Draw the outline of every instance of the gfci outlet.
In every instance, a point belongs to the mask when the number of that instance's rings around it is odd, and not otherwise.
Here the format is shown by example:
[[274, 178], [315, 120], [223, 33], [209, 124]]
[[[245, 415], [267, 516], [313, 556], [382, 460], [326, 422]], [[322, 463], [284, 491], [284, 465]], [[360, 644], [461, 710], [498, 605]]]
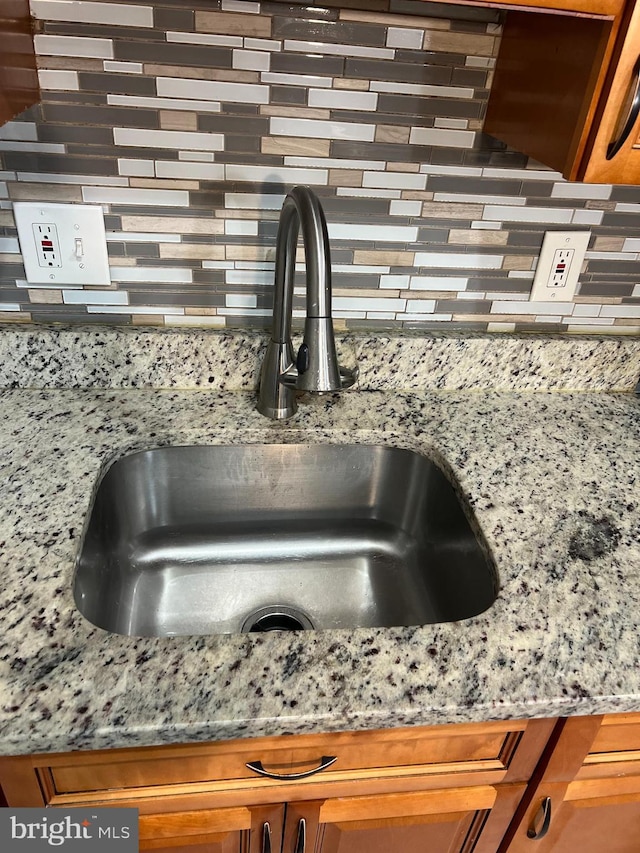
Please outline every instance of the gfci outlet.
[[97, 205], [86, 205], [22, 202], [14, 202], [13, 207], [15, 220], [28, 283], [53, 286], [68, 285], [107, 285], [111, 284], [105, 235], [103, 208]]
[[574, 298], [581, 269], [591, 234], [589, 231], [573, 231], [571, 232], [546, 232], [539, 258], [530, 298], [531, 301], [545, 301], [570, 302]]

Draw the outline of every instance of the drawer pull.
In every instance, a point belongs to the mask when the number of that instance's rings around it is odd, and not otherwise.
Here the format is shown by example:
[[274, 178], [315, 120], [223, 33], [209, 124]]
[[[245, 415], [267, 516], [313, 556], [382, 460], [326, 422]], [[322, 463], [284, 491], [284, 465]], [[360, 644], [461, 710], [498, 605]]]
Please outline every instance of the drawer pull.
[[[542, 839], [547, 834], [551, 821], [551, 797], [546, 797], [542, 802], [534, 819], [533, 823], [527, 832], [527, 837], [531, 839], [538, 840]], [[539, 830], [535, 827], [541, 822]]]
[[263, 766], [261, 761], [250, 762], [246, 763], [246, 767], [260, 775], [275, 780], [288, 781], [306, 778], [315, 774], [325, 769], [330, 766], [337, 760], [337, 756], [322, 756], [318, 766], [309, 770], [297, 773], [283, 774], [274, 773], [266, 770]]
[[299, 819], [297, 839], [294, 853], [305, 853], [306, 841], [306, 822], [304, 818]]
[[272, 853], [271, 838], [271, 828], [269, 822], [265, 822], [263, 826], [262, 851], [262, 853]]
[[637, 120], [640, 113], [640, 58], [634, 69], [633, 75], [635, 80], [630, 91], [630, 96], [627, 102], [629, 106], [626, 116], [618, 124], [618, 128], [621, 128], [617, 138], [610, 143], [607, 150], [606, 159], [611, 160], [618, 152], [624, 144], [629, 136]]

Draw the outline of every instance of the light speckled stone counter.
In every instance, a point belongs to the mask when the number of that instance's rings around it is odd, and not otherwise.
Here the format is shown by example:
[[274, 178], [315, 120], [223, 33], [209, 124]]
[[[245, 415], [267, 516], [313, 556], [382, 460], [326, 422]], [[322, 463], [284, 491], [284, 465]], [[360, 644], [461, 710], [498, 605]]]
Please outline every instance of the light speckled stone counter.
[[[0, 449], [0, 754], [169, 743], [272, 734], [494, 719], [640, 710], [640, 402], [632, 394], [592, 393], [425, 391], [418, 393], [359, 391], [305, 402], [295, 418], [284, 424], [270, 423], [255, 412], [252, 393], [202, 390], [9, 389], [0, 395], [2, 438]], [[118, 637], [91, 626], [75, 609], [71, 590], [74, 560], [94, 484], [103, 464], [134, 449], [171, 444], [207, 444], [278, 441], [386, 443], [415, 449], [444, 462], [458, 478], [493, 553], [500, 578], [499, 599], [486, 613], [463, 622], [412, 628], [160, 639]]]

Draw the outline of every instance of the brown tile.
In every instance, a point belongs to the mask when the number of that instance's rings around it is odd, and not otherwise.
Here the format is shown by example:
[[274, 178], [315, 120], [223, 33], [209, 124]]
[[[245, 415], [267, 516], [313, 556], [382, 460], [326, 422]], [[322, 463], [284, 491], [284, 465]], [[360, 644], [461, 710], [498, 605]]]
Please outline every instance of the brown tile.
[[38, 69], [57, 70], [72, 70], [94, 72], [99, 72], [103, 71], [103, 60], [90, 58], [77, 57], [37, 56], [36, 59]]
[[353, 254], [353, 260], [354, 264], [395, 266], [406, 267], [414, 267], [415, 252], [388, 251], [380, 250], [355, 250]]
[[410, 127], [403, 126], [383, 125], [377, 125], [375, 132], [375, 142], [384, 143], [400, 143], [405, 144], [409, 142], [410, 131]]
[[450, 30], [450, 22], [445, 19], [440, 19], [430, 18], [427, 16], [403, 14], [400, 18], [398, 14], [386, 13], [382, 13], [375, 11], [360, 11], [349, 9], [341, 9], [340, 14], [341, 20], [366, 22], [392, 26], [406, 26], [423, 28], [428, 25], [430, 29], [435, 29]]
[[177, 130], [198, 131], [198, 115], [194, 112], [181, 111], [159, 110], [159, 116], [160, 128], [165, 129]]
[[536, 257], [531, 256], [506, 255], [503, 260], [502, 269], [507, 270], [519, 270], [528, 271], [532, 270]]
[[9, 195], [12, 200], [21, 200], [75, 202], [83, 202], [81, 186], [73, 186], [45, 183], [15, 183], [9, 185]]
[[160, 189], [178, 189], [195, 190], [199, 189], [200, 185], [198, 181], [189, 180], [173, 179], [139, 178], [129, 178], [130, 186], [139, 188]]
[[195, 31], [219, 34], [237, 35], [241, 33], [244, 37], [257, 37], [270, 38], [272, 34], [272, 17], [243, 13], [195, 11]]
[[423, 205], [422, 216], [430, 218], [441, 218], [471, 220], [481, 220], [483, 211], [483, 205], [478, 204], [455, 203], [427, 201]]
[[494, 36], [475, 34], [469, 34], [450, 32], [439, 32], [427, 29], [422, 47], [426, 50], [477, 56], [493, 56], [496, 40]]
[[341, 77], [333, 80], [333, 88], [337, 89], [350, 90], [367, 91], [369, 87], [369, 82], [365, 80], [353, 79]]
[[625, 239], [624, 237], [617, 237], [599, 236], [595, 238], [593, 248], [594, 251], [606, 251], [619, 252], [623, 250]]
[[221, 245], [193, 244], [183, 243], [179, 244], [175, 243], [164, 243], [160, 245], [160, 257], [164, 259], [170, 258], [181, 259], [212, 260], [222, 260], [225, 256], [225, 247]]
[[260, 114], [266, 116], [305, 118], [326, 120], [331, 118], [331, 113], [329, 109], [291, 107], [276, 105], [260, 105]]
[[421, 166], [417, 163], [389, 162], [391, 163], [387, 163], [387, 167], [386, 171], [391, 172], [418, 173]]
[[261, 143], [261, 149], [264, 154], [270, 154], [329, 157], [330, 141], [326, 139], [313, 139], [286, 137], [277, 137], [263, 136]]
[[42, 289], [28, 289], [28, 293], [30, 302], [36, 304], [63, 304], [62, 291], [52, 288]]
[[484, 245], [503, 246], [507, 245], [508, 236], [508, 232], [477, 229], [452, 229], [449, 233], [449, 242], [453, 244], [472, 245]]
[[362, 187], [363, 172], [358, 170], [338, 169], [329, 169], [329, 186]]

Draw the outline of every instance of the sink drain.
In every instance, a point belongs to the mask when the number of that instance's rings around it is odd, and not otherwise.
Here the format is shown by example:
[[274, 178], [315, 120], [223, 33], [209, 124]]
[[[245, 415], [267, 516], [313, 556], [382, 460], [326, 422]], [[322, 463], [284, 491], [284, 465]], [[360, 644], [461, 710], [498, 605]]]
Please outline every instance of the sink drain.
[[313, 624], [307, 616], [297, 609], [284, 605], [275, 605], [261, 608], [251, 613], [245, 620], [241, 629], [242, 633], [261, 632], [270, 632], [275, 631], [280, 632], [304, 630], [313, 630]]

